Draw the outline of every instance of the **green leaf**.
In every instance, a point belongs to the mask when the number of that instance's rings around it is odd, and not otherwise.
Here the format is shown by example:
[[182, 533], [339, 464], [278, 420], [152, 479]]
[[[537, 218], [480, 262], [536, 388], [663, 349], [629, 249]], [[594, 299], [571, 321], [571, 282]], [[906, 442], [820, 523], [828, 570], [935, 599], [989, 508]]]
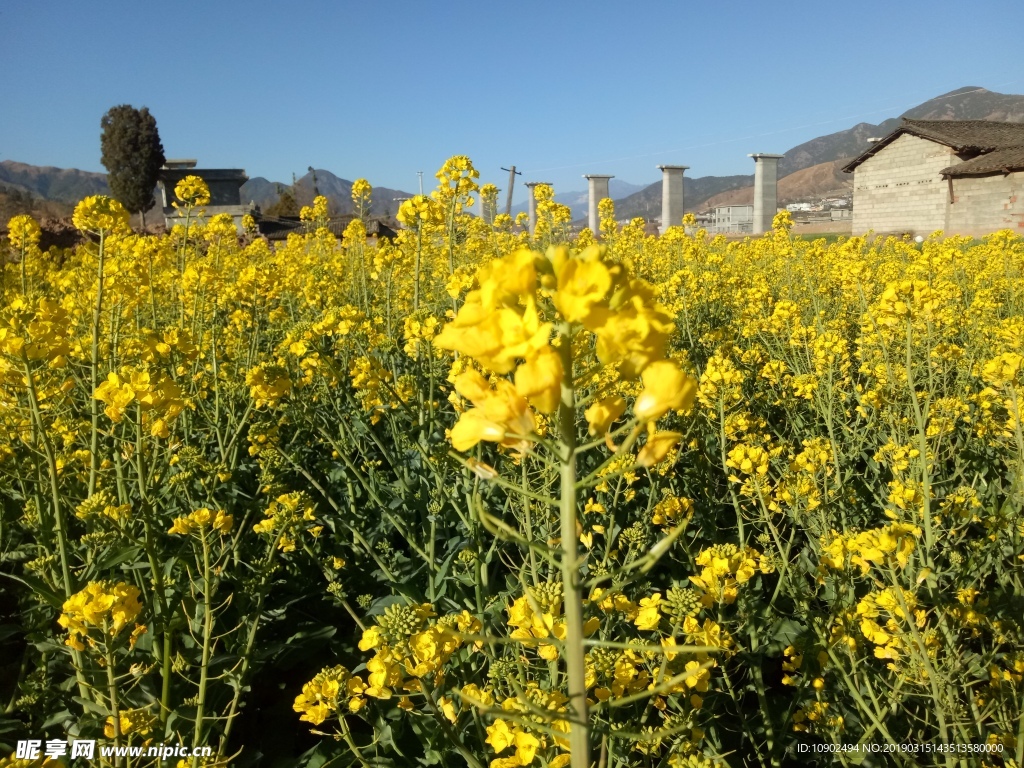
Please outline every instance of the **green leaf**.
[[136, 546], [117, 549], [111, 548], [101, 557], [94, 560], [86, 570], [83, 576], [83, 581], [93, 581], [94, 577], [119, 565], [127, 561], [135, 560], [141, 552], [143, 548]]
[[[53, 714], [45, 720], [41, 727], [41, 730], [45, 730], [57, 725], [65, 726], [74, 719], [71, 713], [68, 709], [61, 709]], [[106, 715], [105, 709], [102, 714]]]
[[442, 564], [441, 567], [434, 576], [433, 583], [438, 595], [444, 594], [440, 590], [447, 586], [447, 580], [446, 578], [452, 562], [457, 555], [457, 551], [453, 551], [445, 560]]
[[373, 603], [367, 613], [370, 616], [376, 616], [383, 615], [385, 609], [389, 606], [395, 604], [403, 605], [405, 601], [400, 596], [394, 595], [389, 595], [378, 599]]
[[780, 647], [792, 645], [801, 634], [806, 631], [806, 627], [795, 620], [789, 619], [780, 619], [772, 628], [771, 635], [772, 641]]
[[75, 696], [71, 698], [85, 710], [106, 717], [109, 713], [107, 709], [92, 701], [78, 696]]

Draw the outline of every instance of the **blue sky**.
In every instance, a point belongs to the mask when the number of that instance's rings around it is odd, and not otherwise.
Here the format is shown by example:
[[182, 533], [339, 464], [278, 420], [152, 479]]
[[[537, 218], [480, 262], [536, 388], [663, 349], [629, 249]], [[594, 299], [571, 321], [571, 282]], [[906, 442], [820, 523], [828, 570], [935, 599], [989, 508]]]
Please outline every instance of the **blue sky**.
[[553, 181], [557, 192], [586, 188], [583, 173], [607, 173], [637, 185], [658, 180], [657, 164], [687, 164], [691, 176], [752, 173], [751, 152], [782, 152], [803, 141], [865, 121], [876, 123], [937, 95], [968, 85], [1024, 94], [1019, 38], [1024, 19], [1021, 0], [860, 2], [635, 2], [461, 2], [337, 1], [168, 2], [5, 0], [0, 6], [0, 159], [99, 171], [99, 118], [114, 104], [146, 105], [155, 114], [167, 157], [197, 157], [203, 166], [244, 167], [248, 174], [285, 182], [311, 165], [350, 179], [365, 177], [376, 185], [416, 191], [417, 171], [425, 171], [425, 186], [448, 155], [469, 154], [484, 180], [505, 188], [508, 176], [499, 167], [515, 163], [525, 174], [517, 181]]

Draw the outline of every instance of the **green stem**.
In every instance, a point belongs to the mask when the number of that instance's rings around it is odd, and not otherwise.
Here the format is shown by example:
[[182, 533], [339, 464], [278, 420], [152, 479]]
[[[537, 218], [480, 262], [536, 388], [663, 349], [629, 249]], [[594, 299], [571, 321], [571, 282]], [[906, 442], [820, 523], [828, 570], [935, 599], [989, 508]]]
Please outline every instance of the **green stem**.
[[[104, 619], [102, 628], [106, 646], [105, 655], [109, 702], [109, 709], [111, 713], [115, 749], [120, 747], [122, 737], [120, 723], [119, 709], [117, 699], [117, 689], [114, 671], [114, 660], [110, 645], [111, 640], [107, 623]], [[118, 766], [122, 764], [122, 758], [118, 755], [113, 763]]]
[[99, 384], [99, 341], [100, 337], [103, 295], [105, 246], [105, 233], [101, 229], [99, 236], [96, 300], [94, 306], [92, 326], [90, 373], [91, 390], [90, 395], [91, 418], [90, 467], [88, 495], [92, 496], [95, 491], [99, 464], [98, 452], [99, 448], [99, 424], [100, 402], [94, 396]]
[[465, 745], [459, 735], [452, 727], [433, 699], [433, 692], [425, 680], [420, 679], [424, 690], [424, 701], [431, 713], [455, 748], [466, 761], [470, 768], [484, 768], [482, 764]]
[[[51, 500], [53, 507], [53, 518], [65, 598], [70, 599], [75, 591], [70, 572], [67, 544], [67, 535], [58, 483], [58, 473], [55, 452], [44, 427], [34, 377], [27, 360], [23, 359], [32, 415], [35, 421], [38, 437], [42, 444], [47, 463]], [[89, 700], [89, 688], [83, 673], [83, 658], [80, 651], [72, 649], [71, 653], [80, 695], [83, 700]]]
[[244, 650], [236, 688], [225, 722], [224, 730], [221, 737], [218, 755], [223, 755], [226, 748], [244, 688], [252, 657], [253, 650], [267, 592], [266, 583], [272, 570], [273, 561], [281, 535], [280, 530], [270, 545], [263, 564], [258, 601], [252, 617], [252, 621]]
[[[203, 745], [202, 734], [211, 647], [213, 624], [211, 590], [209, 546], [205, 530], [201, 540], [202, 545], [203, 567], [203, 598], [204, 612], [203, 645], [199, 687], [197, 698], [197, 706], [194, 730], [194, 747]], [[192, 760], [192, 768], [199, 768], [199, 756], [195, 755]]]
[[21, 291], [23, 296], [26, 297], [28, 292], [27, 287], [26, 260], [27, 252], [27, 248], [23, 246], [20, 250], [20, 262], [21, 284]]
[[562, 395], [559, 411], [561, 496], [560, 500], [561, 566], [567, 635], [564, 647], [564, 653], [568, 684], [570, 723], [569, 738], [572, 768], [590, 768], [589, 726], [586, 696], [581, 584], [578, 571], [577, 525], [576, 422], [575, 398], [571, 347], [572, 341], [570, 327], [563, 327], [560, 348], [563, 368]]
[[142, 427], [142, 412], [140, 404], [137, 411], [135, 459], [138, 491], [143, 510], [144, 536], [143, 544], [149, 562], [158, 610], [154, 630], [162, 636], [163, 646], [160, 656], [162, 682], [161, 687], [160, 712], [159, 716], [161, 724], [166, 724], [170, 711], [170, 687], [172, 670], [171, 659], [172, 637], [169, 629], [170, 619], [170, 612], [167, 601], [164, 573], [156, 553], [155, 539], [151, 522], [155, 517], [155, 510], [149, 496], [146, 481], [145, 445]]
[[[522, 462], [522, 483], [524, 494], [523, 498], [524, 510], [524, 521], [526, 529], [526, 539], [531, 542], [534, 540], [530, 498], [526, 495], [529, 491], [529, 484], [527, 463], [525, 459]], [[538, 571], [535, 552], [531, 546], [528, 553], [531, 582], [535, 587], [538, 583]]]
[[370, 768], [370, 765], [363, 756], [361, 751], [351, 735], [351, 731], [347, 723], [343, 714], [339, 714], [338, 720], [341, 727], [341, 733], [344, 740], [362, 768]]

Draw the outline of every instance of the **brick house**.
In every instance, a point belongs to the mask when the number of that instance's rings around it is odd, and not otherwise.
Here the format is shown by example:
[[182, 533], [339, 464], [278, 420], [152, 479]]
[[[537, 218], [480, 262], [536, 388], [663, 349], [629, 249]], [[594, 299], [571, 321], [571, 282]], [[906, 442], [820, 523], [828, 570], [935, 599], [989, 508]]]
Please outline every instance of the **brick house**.
[[906, 233], [926, 235], [941, 229], [947, 234], [981, 235], [1007, 228], [1024, 235], [1024, 124], [977, 120], [953, 121], [929, 121], [904, 118], [903, 123], [843, 168], [845, 172], [854, 173], [853, 232]]

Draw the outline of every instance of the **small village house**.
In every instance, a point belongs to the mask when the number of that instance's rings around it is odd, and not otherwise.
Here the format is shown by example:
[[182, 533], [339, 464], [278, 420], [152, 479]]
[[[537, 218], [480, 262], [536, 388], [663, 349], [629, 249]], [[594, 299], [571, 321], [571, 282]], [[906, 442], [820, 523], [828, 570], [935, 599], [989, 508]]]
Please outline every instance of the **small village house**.
[[979, 236], [1007, 228], [1024, 234], [1024, 124], [978, 120], [948, 121], [905, 120], [900, 126], [844, 167], [844, 171], [854, 174], [853, 232], [929, 234], [938, 229], [950, 234]]
[[[256, 212], [255, 219], [259, 234], [271, 242], [287, 240], [289, 234], [303, 234], [311, 230], [310, 224], [301, 220], [299, 216], [266, 216]], [[393, 240], [396, 236], [398, 225], [395, 221], [381, 217], [372, 217], [364, 220], [368, 244], [374, 244], [383, 239]], [[340, 239], [351, 222], [358, 217], [354, 214], [344, 214], [330, 218], [325, 227], [331, 234]]]
[[218, 214], [226, 214], [231, 215], [240, 234], [243, 230], [242, 220], [244, 216], [254, 212], [254, 207], [251, 203], [247, 205], [241, 202], [241, 187], [248, 178], [243, 169], [212, 169], [198, 168], [196, 159], [177, 159], [166, 161], [165, 165], [159, 170], [158, 185], [161, 194], [162, 210], [166, 226], [169, 231], [179, 220], [179, 210], [174, 207], [175, 197], [174, 190], [177, 183], [187, 176], [196, 175], [203, 179], [210, 191], [210, 202], [203, 207], [204, 216], [208, 219]]

